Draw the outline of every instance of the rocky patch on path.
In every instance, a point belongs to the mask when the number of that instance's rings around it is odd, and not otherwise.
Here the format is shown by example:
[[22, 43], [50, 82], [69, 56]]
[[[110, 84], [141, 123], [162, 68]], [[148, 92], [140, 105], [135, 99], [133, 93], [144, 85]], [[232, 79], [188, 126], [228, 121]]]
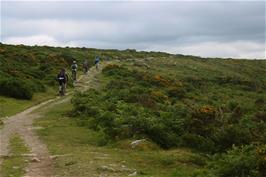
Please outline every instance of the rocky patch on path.
[[136, 176], [137, 174], [137, 173], [136, 169], [130, 168], [124, 165], [114, 164], [110, 164], [106, 165], [102, 165], [97, 168], [97, 171], [100, 172], [103, 177], [104, 175], [104, 173], [124, 173], [122, 174], [128, 173], [127, 177], [128, 176]]

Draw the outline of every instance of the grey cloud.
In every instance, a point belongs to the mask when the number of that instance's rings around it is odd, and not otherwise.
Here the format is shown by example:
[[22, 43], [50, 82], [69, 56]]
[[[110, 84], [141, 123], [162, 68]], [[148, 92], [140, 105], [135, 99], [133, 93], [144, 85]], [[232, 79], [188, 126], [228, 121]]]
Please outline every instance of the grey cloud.
[[[193, 45], [209, 42], [226, 43], [230, 43], [238, 41], [253, 42], [261, 45], [265, 45], [265, 1], [229, 2], [212, 2], [208, 1], [200, 2], [140, 2], [86, 2], [82, 1], [60, 2], [4, 2], [2, 4], [1, 14], [2, 18], [2, 29], [1, 40], [5, 41], [11, 37], [23, 37], [38, 35], [46, 35], [51, 36], [62, 43], [67, 43], [72, 41], [77, 45], [83, 46], [96, 45], [101, 48], [112, 47], [146, 49], [156, 45], [175, 46], [184, 46]], [[166, 48], [162, 46], [162, 51]]]

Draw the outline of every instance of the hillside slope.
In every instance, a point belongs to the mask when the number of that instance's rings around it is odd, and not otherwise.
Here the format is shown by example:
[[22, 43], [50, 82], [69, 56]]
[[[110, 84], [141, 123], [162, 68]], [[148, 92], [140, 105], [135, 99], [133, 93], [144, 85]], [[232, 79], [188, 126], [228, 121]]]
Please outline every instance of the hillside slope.
[[[96, 55], [100, 56], [101, 60], [112, 59], [123, 59], [135, 57], [143, 58], [147, 55], [155, 56], [156, 55], [169, 55], [161, 53], [154, 52], [156, 53], [139, 52], [137, 53], [133, 50], [120, 51], [116, 50], [104, 50], [81, 48], [64, 48], [43, 46], [45, 47], [33, 46], [33, 47], [21, 45], [8, 45], [0, 43], [0, 113], [0, 117], [8, 116], [23, 110], [30, 106], [52, 97], [54, 97], [57, 93], [57, 87], [56, 76], [61, 68], [66, 68], [69, 75], [70, 75], [70, 65], [75, 59], [80, 67], [86, 58], [88, 61], [90, 66], [92, 66]], [[71, 82], [69, 84], [69, 88], [73, 88]], [[19, 102], [11, 98], [20, 99]]]
[[[79, 153], [81, 149], [90, 154], [90, 149], [113, 153], [112, 157], [120, 160], [124, 158], [137, 169], [137, 174], [141, 176], [220, 176], [224, 177], [249, 176], [265, 176], [266, 138], [266, 61], [258, 60], [208, 59], [190, 56], [174, 55], [156, 52], [137, 52], [133, 50], [118, 51], [114, 50], [103, 50], [80, 48], [63, 48], [41, 47], [13, 46], [1, 45], [1, 74], [0, 85], [2, 80], [22, 80], [23, 84], [32, 84], [43, 85], [46, 89], [55, 85], [54, 76], [61, 67], [68, 67], [73, 59], [77, 60], [79, 66], [86, 57], [92, 65], [94, 56], [98, 55], [104, 60], [111, 60], [110, 64], [102, 68], [102, 74], [93, 82], [86, 84], [92, 84], [92, 88], [84, 92], [79, 92], [75, 94], [71, 102], [58, 110], [52, 109], [37, 124], [45, 128], [39, 131], [40, 135], [48, 145], [49, 150], [53, 153], [64, 152], [75, 152], [73, 156], [74, 162], [67, 158], [71, 164], [79, 168], [80, 175], [86, 176], [89, 170], [99, 171], [98, 166], [93, 169], [87, 169], [86, 163], [90, 163], [90, 159]], [[63, 165], [69, 162], [58, 160], [58, 173], [61, 174], [78, 172]], [[130, 149], [130, 141], [145, 139], [145, 144], [137, 149]], [[32, 54], [31, 62], [27, 63], [28, 56], [22, 59], [13, 55], [18, 52], [18, 56], [25, 54]], [[33, 75], [34, 72], [42, 72], [41, 68], [47, 68], [51, 70], [44, 70], [44, 78], [39, 78]], [[118, 173], [109, 171], [107, 176], [114, 176]], [[24, 71], [27, 66], [32, 69], [29, 73]], [[41, 89], [29, 90], [33, 92], [43, 91]], [[153, 163], [146, 158], [153, 158]], [[122, 176], [128, 173], [123, 171]], [[0, 93], [9, 97], [4, 92]], [[70, 131], [66, 131], [66, 126]], [[155, 155], [159, 152], [160, 156]]]
[[[0, 43], [0, 80], [1, 88], [0, 93], [3, 95], [24, 99], [31, 99], [33, 93], [45, 91], [47, 87], [56, 85], [55, 76], [61, 68], [71, 69], [69, 66], [75, 59], [81, 67], [84, 58], [88, 60], [90, 65], [93, 64], [95, 56], [99, 56], [103, 60], [110, 60], [117, 59], [121, 60], [136, 59], [142, 59], [146, 60], [156, 58], [158, 62], [150, 65], [158, 68], [157, 71], [168, 69], [172, 71], [165, 74], [174, 74], [178, 77], [191, 76], [199, 76], [202, 78], [214, 79], [220, 76], [224, 77], [227, 76], [227, 78], [221, 78], [221, 82], [239, 82], [229, 77], [234, 77], [243, 81], [253, 81], [255, 82], [250, 84], [260, 84], [260, 82], [265, 82], [265, 61], [261, 60], [233, 60], [205, 59], [192, 56], [174, 55], [158, 52], [137, 52], [134, 50], [125, 50], [121, 51], [117, 50], [105, 50], [85, 48], [64, 48], [43, 46], [45, 47], [33, 46], [33, 47], [21, 45], [8, 45]], [[7, 93], [7, 89], [11, 89], [15, 92], [17, 91], [9, 85], [13, 84], [26, 93]], [[174, 59], [174, 62], [168, 62], [169, 59]], [[179, 70], [179, 72], [173, 72], [173, 70]], [[10, 83], [5, 83], [7, 79]], [[242, 83], [247, 85], [249, 83]]]

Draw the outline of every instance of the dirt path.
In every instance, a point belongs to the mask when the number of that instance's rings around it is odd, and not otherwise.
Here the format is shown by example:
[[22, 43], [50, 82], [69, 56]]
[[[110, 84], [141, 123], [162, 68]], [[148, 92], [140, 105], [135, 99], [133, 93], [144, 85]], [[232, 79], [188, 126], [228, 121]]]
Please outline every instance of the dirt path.
[[[48, 150], [45, 144], [40, 140], [35, 132], [35, 130], [42, 127], [33, 127], [33, 120], [41, 116], [34, 111], [40, 108], [46, 107], [47, 105], [51, 106], [57, 104], [59, 104], [70, 99], [72, 95], [69, 95], [63, 98], [58, 97], [44, 102], [38, 105], [32, 107], [22, 112], [10, 117], [4, 121], [4, 127], [0, 131], [0, 167], [1, 167], [4, 157], [8, 157], [9, 153], [8, 144], [9, 146], [9, 140], [12, 135], [18, 133], [25, 142], [27, 147], [31, 150], [31, 153], [27, 155], [31, 157], [28, 165], [26, 169], [26, 173], [25, 177], [49, 177], [53, 176], [53, 168], [52, 159], [50, 158]], [[90, 87], [90, 83], [96, 79], [95, 76], [101, 71], [97, 71], [95, 68], [89, 70], [88, 75], [83, 75], [79, 80], [76, 85], [76, 89], [80, 91], [84, 91]]]

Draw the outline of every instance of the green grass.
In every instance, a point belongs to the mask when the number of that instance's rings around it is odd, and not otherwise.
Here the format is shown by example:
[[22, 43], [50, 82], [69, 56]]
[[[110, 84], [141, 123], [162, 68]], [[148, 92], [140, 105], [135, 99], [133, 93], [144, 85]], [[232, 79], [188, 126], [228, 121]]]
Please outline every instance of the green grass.
[[[197, 169], [198, 165], [190, 160], [194, 153], [187, 149], [160, 150], [159, 148], [144, 148], [143, 150], [139, 149], [131, 149], [129, 145], [131, 140], [112, 143], [106, 146], [102, 146], [103, 135], [85, 127], [79, 127], [75, 121], [64, 114], [72, 109], [72, 105], [68, 102], [52, 108], [51, 107], [45, 110], [45, 115], [34, 123], [37, 126], [45, 127], [37, 132], [47, 145], [49, 150], [52, 155], [65, 155], [55, 159], [55, 169], [56, 175], [68, 174], [70, 176], [84, 176], [102, 173], [105, 174], [109, 174], [114, 173], [120, 176], [126, 176], [132, 173], [136, 170], [140, 176], [154, 176], [163, 177], [172, 176], [175, 172], [176, 167], [178, 167], [184, 171], [188, 170], [193, 171]], [[110, 166], [119, 171], [113, 172], [101, 169], [102, 166]], [[132, 170], [126, 171], [128, 170], [123, 171], [123, 166]]]
[[0, 119], [4, 117], [13, 115], [22, 111], [32, 106], [42, 102], [46, 100], [50, 99], [56, 96], [56, 91], [52, 89], [48, 89], [47, 91], [43, 93], [39, 93], [35, 94], [32, 100], [21, 100], [13, 98], [8, 97], [0, 96]]
[[14, 135], [10, 140], [10, 157], [9, 157], [3, 161], [2, 167], [1, 170], [2, 177], [21, 177], [24, 173], [25, 172], [24, 169], [25, 168], [27, 163], [23, 157], [21, 155], [29, 152], [28, 148], [25, 145], [23, 141], [19, 135]]

